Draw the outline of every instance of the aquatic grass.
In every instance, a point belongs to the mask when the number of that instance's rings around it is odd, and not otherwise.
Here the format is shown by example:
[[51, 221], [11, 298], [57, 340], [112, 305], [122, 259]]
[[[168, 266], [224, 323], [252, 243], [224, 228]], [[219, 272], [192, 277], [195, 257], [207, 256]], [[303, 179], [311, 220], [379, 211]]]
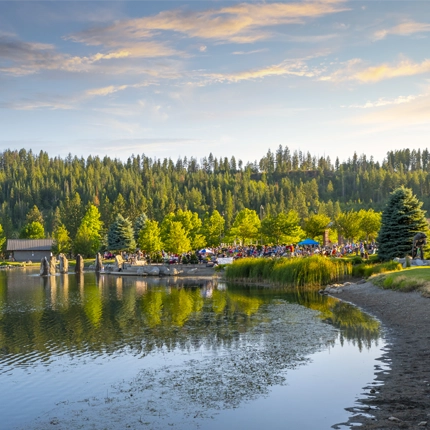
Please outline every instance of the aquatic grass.
[[236, 261], [227, 268], [226, 277], [231, 280], [248, 280], [254, 282], [268, 282], [278, 285], [293, 287], [299, 287], [302, 289], [315, 289], [319, 287], [344, 278], [351, 275], [352, 271], [352, 264], [341, 259], [334, 259], [318, 256], [298, 258], [257, 259], [251, 258], [245, 258]]

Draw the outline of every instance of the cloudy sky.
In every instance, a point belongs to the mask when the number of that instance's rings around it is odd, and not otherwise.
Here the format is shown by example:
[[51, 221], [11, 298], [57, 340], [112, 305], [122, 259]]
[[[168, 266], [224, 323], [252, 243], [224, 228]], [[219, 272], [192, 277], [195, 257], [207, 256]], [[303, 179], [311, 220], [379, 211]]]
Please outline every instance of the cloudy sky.
[[107, 155], [125, 160], [131, 154], [145, 154], [156, 158], [203, 157], [211, 152], [216, 156], [233, 156], [246, 162], [261, 158], [269, 148], [274, 151], [280, 145], [317, 155], [327, 155], [345, 160], [356, 151], [382, 160], [388, 150], [430, 147], [430, 9], [428, 1], [387, 1], [298, 0], [280, 2], [166, 1], [74, 2], [0, 1], [0, 148], [44, 150], [51, 156]]

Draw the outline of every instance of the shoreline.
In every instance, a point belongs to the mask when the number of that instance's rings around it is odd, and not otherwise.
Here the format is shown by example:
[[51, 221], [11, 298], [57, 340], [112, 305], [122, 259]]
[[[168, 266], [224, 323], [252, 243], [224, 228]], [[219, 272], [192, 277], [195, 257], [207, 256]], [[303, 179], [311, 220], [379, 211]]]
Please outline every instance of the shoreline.
[[430, 365], [429, 361], [430, 345], [430, 301], [416, 292], [407, 293], [381, 289], [370, 282], [359, 284], [351, 284], [342, 288], [343, 292], [333, 295], [342, 300], [351, 303], [380, 320], [387, 346], [383, 355], [379, 360], [382, 365], [388, 365], [388, 370], [375, 365], [375, 379], [362, 389], [366, 391], [366, 398], [357, 400], [357, 406], [345, 408], [354, 414], [345, 425], [361, 424], [360, 429], [386, 430], [397, 429], [422, 429], [430, 426]]

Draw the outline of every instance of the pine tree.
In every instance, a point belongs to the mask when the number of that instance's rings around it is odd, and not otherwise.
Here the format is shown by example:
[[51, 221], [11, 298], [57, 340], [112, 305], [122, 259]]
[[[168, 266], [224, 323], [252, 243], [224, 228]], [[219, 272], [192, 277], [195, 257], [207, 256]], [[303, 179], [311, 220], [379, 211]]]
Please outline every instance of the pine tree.
[[134, 238], [137, 243], [138, 240], [140, 235], [140, 231], [144, 228], [148, 219], [147, 215], [145, 213], [141, 213], [136, 219], [133, 227], [134, 231]]
[[419, 232], [428, 233], [428, 227], [424, 212], [421, 208], [422, 204], [412, 192], [412, 190], [402, 186], [393, 191], [382, 214], [382, 223], [377, 240], [379, 245], [378, 248], [378, 255], [381, 260], [390, 260], [396, 257], [404, 257], [412, 252], [413, 237]]
[[110, 227], [108, 233], [108, 249], [112, 251], [117, 251], [134, 250], [136, 246], [132, 224], [128, 219], [124, 218], [121, 214], [117, 214], [114, 223]]

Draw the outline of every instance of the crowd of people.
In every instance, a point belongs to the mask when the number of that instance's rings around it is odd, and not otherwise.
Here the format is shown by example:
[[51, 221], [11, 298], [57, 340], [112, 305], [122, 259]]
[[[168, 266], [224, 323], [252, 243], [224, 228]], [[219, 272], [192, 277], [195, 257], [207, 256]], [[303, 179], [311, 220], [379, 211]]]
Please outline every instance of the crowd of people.
[[[181, 255], [176, 254], [172, 254], [162, 251], [159, 257], [159, 261], [152, 261], [143, 252], [139, 250], [134, 253], [122, 253], [123, 259], [132, 264], [144, 259], [148, 262], [163, 262], [171, 264], [182, 263], [202, 263], [213, 262], [218, 258], [230, 258], [237, 259], [247, 257], [302, 257], [316, 255], [339, 257], [354, 255], [360, 256], [365, 260], [371, 255], [376, 253], [377, 249], [375, 242], [361, 242], [349, 242], [340, 245], [336, 244], [330, 244], [325, 246], [315, 245], [302, 245], [304, 246], [290, 244], [274, 245], [248, 245], [244, 246], [234, 245], [224, 245]], [[115, 258], [111, 253], [104, 253], [104, 259]]]

